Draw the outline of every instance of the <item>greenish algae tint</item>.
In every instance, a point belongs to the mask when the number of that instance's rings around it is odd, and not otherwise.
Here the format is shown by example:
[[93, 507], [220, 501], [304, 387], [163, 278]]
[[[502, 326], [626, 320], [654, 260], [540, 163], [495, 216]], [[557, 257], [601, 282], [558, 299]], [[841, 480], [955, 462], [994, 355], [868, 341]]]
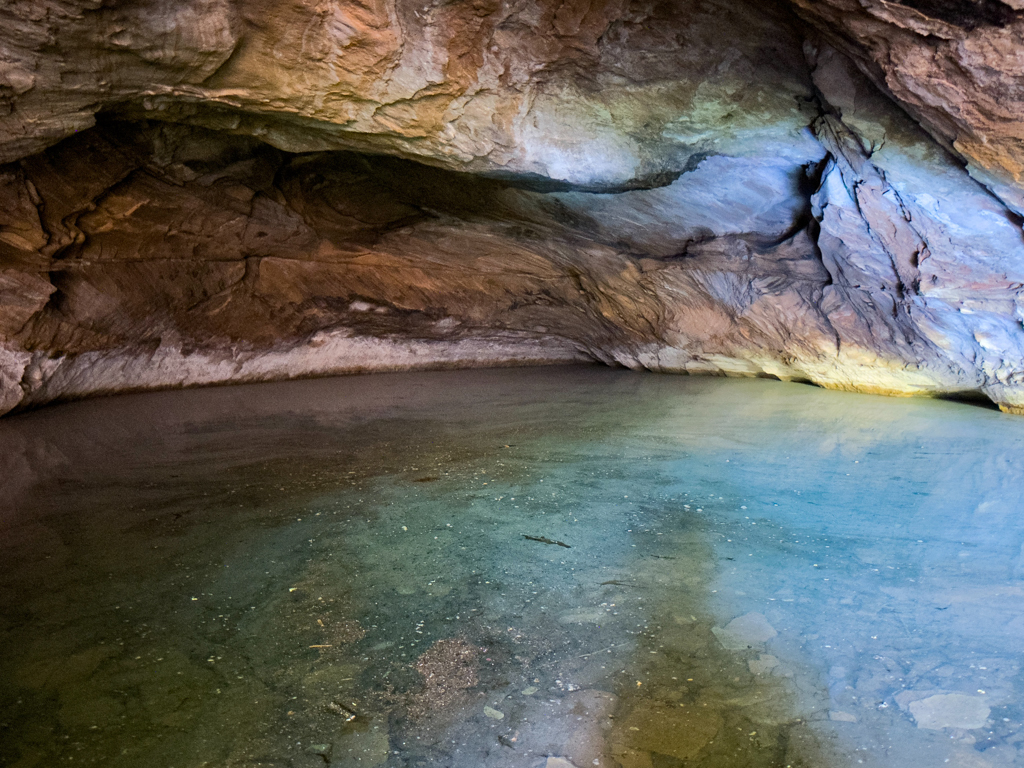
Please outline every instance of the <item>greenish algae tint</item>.
[[586, 367], [400, 374], [118, 397], [59, 406], [0, 421], [0, 765], [18, 767], [89, 766], [124, 768], [272, 767], [624, 768], [1024, 766], [1021, 694], [1024, 641], [1024, 420], [964, 404], [851, 395], [765, 380], [690, 379]]

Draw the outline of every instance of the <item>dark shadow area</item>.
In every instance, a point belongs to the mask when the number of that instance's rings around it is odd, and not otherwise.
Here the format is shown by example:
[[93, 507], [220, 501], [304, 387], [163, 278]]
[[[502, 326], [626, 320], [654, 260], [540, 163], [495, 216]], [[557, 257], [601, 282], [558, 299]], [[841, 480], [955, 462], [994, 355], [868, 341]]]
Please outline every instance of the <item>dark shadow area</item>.
[[954, 393], [945, 393], [936, 396], [936, 399], [964, 404], [988, 410], [1000, 411], [998, 405], [981, 392], [973, 391], [966, 391]]
[[900, 4], [913, 8], [930, 17], [935, 18], [969, 31], [982, 26], [1004, 27], [1012, 21], [1020, 17], [1020, 13], [998, 0], [894, 0]]

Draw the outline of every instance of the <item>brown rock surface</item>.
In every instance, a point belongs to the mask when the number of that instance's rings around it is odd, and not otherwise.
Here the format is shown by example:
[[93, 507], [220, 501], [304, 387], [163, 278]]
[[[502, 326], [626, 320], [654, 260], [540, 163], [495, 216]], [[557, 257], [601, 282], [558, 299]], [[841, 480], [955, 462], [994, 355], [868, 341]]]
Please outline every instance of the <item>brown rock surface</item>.
[[[835, 1], [798, 5], [798, 12], [825, 33], [805, 29], [784, 5], [716, 0], [609, 2], [304, 3], [297, 0], [87, 3], [54, 1], [9, 3], [0, 12], [0, 183], [0, 410], [99, 392], [413, 367], [595, 360], [658, 370], [803, 379], [836, 388], [897, 394], [982, 393], [1009, 410], [1024, 408], [1024, 338], [1019, 293], [1024, 284], [1024, 247], [1010, 166], [964, 150], [976, 139], [1002, 157], [1015, 157], [1010, 37], [1018, 28], [1016, 10], [938, 22], [903, 4]], [[884, 46], [908, 61], [889, 81]], [[1002, 198], [994, 198], [934, 137], [972, 162], [969, 170]], [[872, 78], [908, 107], [918, 124], [872, 84]]]
[[101, 3], [84, 0], [20, 0], [0, 10], [0, 51], [7, 62], [0, 100], [0, 162], [25, 156], [93, 124], [93, 115], [105, 109], [249, 134], [288, 152], [345, 149], [391, 153], [463, 170], [523, 172], [595, 186], [624, 184], [678, 172], [709, 143], [729, 143], [730, 136], [701, 136], [690, 142], [678, 140], [689, 122], [707, 123], [708, 111], [728, 114], [735, 131], [795, 110], [794, 96], [810, 95], [797, 39], [785, 10], [720, 0], [674, 3], [579, 0], [523, 3], [480, 0], [427, 4], [396, 0], [363, 3], [290, 0]]

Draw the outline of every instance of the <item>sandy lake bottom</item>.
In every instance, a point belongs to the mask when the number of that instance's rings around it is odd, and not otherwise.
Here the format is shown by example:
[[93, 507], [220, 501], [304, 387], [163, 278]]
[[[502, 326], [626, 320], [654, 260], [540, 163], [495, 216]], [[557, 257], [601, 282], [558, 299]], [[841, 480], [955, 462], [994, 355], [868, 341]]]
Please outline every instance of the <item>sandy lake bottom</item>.
[[0, 421], [0, 765], [20, 768], [91, 765], [107, 768], [355, 768], [769, 768], [1006, 768], [1024, 765], [1024, 420], [970, 404], [851, 395], [777, 381], [674, 377], [587, 366], [383, 375], [125, 396], [55, 406]]

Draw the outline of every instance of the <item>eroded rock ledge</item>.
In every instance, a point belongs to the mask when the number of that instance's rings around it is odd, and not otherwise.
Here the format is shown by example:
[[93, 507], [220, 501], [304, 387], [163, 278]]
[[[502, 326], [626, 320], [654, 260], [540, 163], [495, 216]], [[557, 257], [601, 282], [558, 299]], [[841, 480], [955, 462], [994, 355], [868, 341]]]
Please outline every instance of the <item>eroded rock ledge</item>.
[[1015, 58], [1024, 47], [1024, 20], [1012, 3], [893, 3], [869, 0], [781, 4], [730, 2], [374, 3], [16, 2], [0, 10], [0, 170], [0, 411], [99, 392], [372, 370], [590, 360], [675, 372], [777, 376], [835, 388], [893, 394], [984, 395], [1009, 411], [1024, 411], [1024, 237], [1021, 230], [1024, 148]]

